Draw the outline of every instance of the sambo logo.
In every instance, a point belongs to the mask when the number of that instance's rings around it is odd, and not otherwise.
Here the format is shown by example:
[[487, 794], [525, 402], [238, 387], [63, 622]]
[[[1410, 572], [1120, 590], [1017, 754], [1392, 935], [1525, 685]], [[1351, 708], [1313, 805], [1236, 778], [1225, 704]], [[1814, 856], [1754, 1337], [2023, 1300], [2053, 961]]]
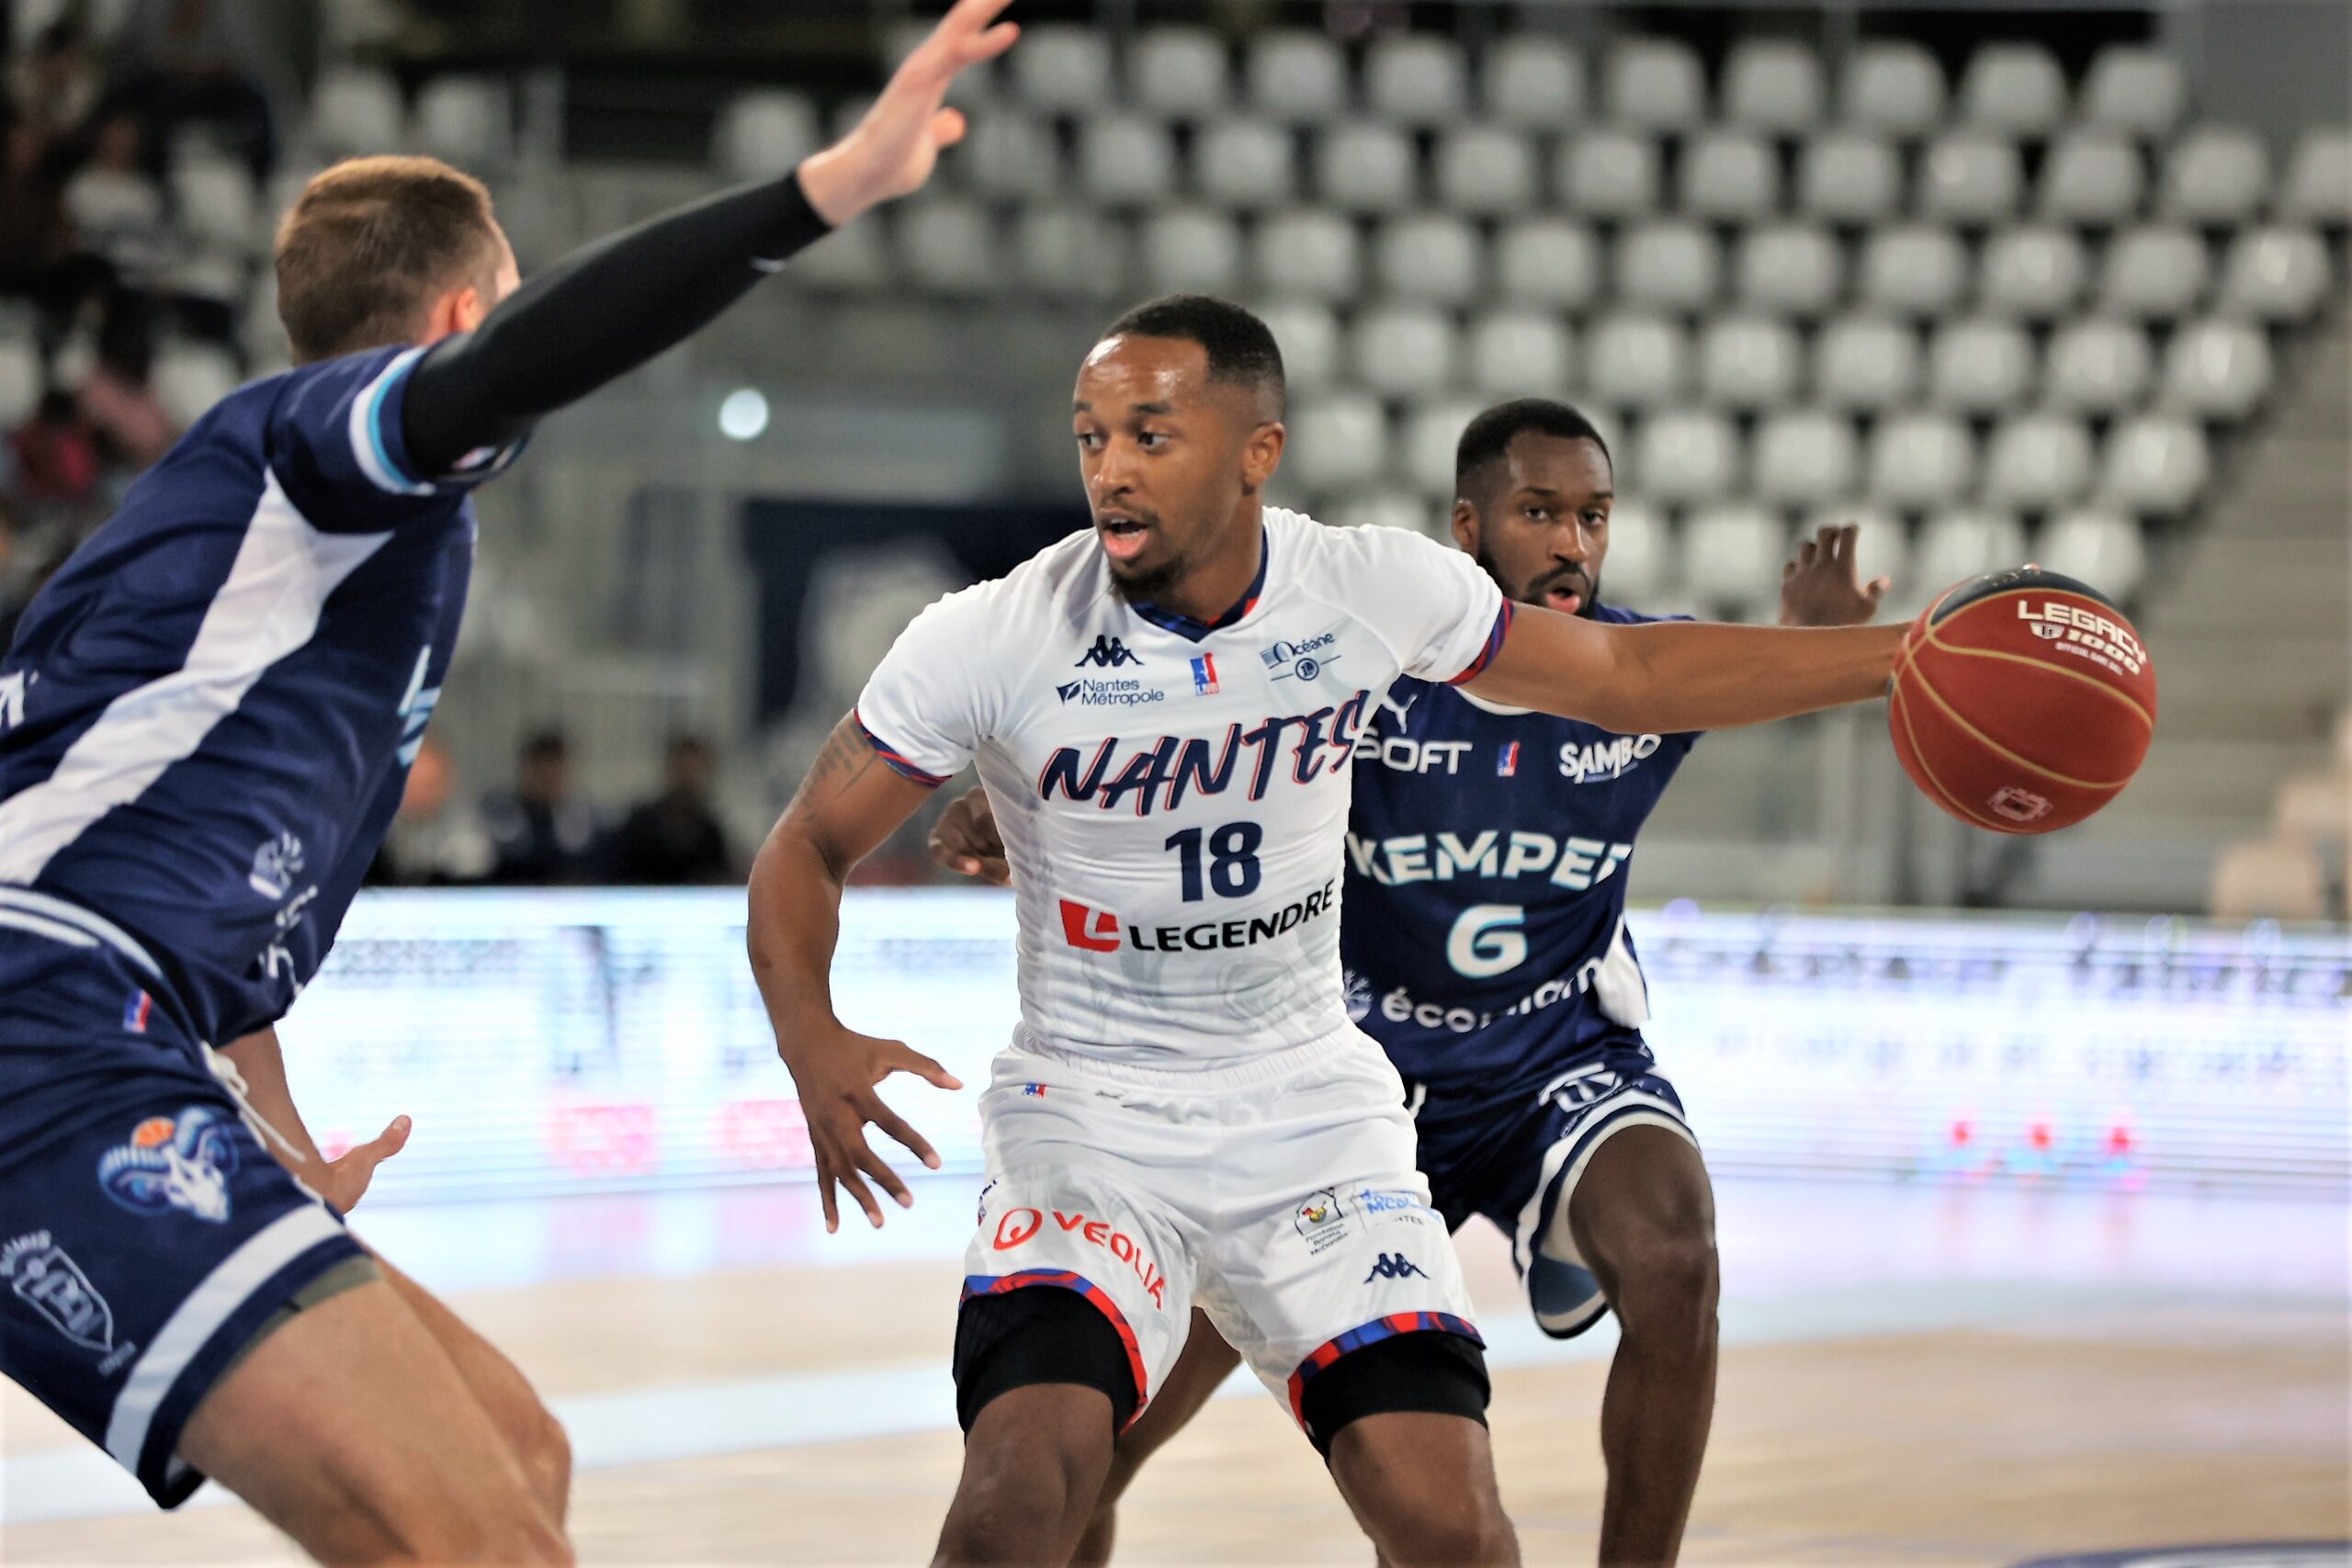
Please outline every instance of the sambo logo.
[[151, 1117], [138, 1124], [128, 1142], [107, 1151], [98, 1163], [97, 1177], [103, 1190], [119, 1204], [137, 1213], [154, 1215], [175, 1208], [213, 1224], [226, 1223], [232, 1207], [227, 1180], [239, 1168], [239, 1155], [229, 1131], [230, 1123], [210, 1109], [194, 1105], [184, 1108], [176, 1117]]
[[996, 1250], [1008, 1250], [1020, 1247], [1034, 1237], [1042, 1227], [1043, 1216], [1038, 1210], [1032, 1208], [1016, 1208], [1001, 1216], [997, 1226], [993, 1246]]

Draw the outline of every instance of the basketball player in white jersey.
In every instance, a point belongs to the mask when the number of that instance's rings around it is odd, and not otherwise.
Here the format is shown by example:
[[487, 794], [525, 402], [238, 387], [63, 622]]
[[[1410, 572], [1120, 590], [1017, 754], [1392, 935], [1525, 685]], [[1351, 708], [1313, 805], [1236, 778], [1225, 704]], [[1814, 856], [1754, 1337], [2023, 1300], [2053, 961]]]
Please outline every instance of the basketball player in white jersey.
[[1072, 421], [1094, 527], [923, 612], [884, 660], [763, 847], [751, 882], [751, 960], [806, 1111], [829, 1228], [841, 1188], [880, 1224], [870, 1180], [905, 1205], [910, 1192], [865, 1139], [868, 1122], [935, 1165], [930, 1146], [875, 1093], [893, 1071], [961, 1087], [933, 1060], [849, 1030], [832, 1014], [827, 981], [846, 874], [951, 775], [976, 761], [1015, 873], [1022, 1018], [981, 1100], [989, 1179], [968, 1254], [955, 1368], [967, 1458], [937, 1550], [941, 1562], [1068, 1562], [1087, 1523], [1120, 1430], [1144, 1408], [1176, 1358], [1197, 1304], [1294, 1415], [1386, 1564], [1515, 1562], [1487, 1439], [1482, 1349], [1442, 1218], [1430, 1208], [1396, 1071], [1347, 1017], [1336, 941], [1353, 739], [1398, 674], [1464, 683], [1487, 700], [1591, 720], [1619, 733], [1677, 732], [1760, 721], [1878, 696], [1887, 682], [1900, 630], [1600, 624], [1507, 601], [1469, 557], [1403, 530], [1330, 528], [1261, 501], [1284, 446], [1282, 361], [1263, 323], [1223, 300], [1181, 296], [1137, 308], [1112, 326], [1080, 367]]

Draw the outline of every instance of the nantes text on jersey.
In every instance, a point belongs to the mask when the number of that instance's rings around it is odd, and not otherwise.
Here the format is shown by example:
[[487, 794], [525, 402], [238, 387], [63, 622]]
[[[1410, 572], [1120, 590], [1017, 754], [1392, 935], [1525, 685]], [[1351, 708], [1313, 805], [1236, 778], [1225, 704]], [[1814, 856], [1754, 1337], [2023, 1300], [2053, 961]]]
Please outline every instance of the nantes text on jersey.
[[124, 929], [153, 956], [196, 1037], [222, 1043], [277, 1021], [318, 967], [391, 818], [452, 652], [470, 573], [475, 523], [463, 491], [503, 468], [515, 449], [471, 454], [458, 476], [415, 475], [401, 438], [402, 398], [420, 349], [386, 348], [305, 367], [245, 386], [211, 409], [129, 492], [119, 512], [85, 542], [28, 607], [0, 671], [0, 884], [77, 904]]
[[934, 603], [902, 635], [859, 699], [858, 720], [891, 766], [934, 784], [977, 759], [1015, 876], [1023, 1023], [1046, 1043], [1133, 1063], [1240, 1059], [1319, 1040], [1347, 1028], [1338, 953], [1344, 839], [1357, 742], [1380, 696], [1401, 673], [1438, 682], [1469, 680], [1498, 649], [1510, 614], [1493, 582], [1464, 556], [1400, 529], [1328, 528], [1297, 513], [1265, 511], [1259, 581], [1226, 615], [1206, 623], [1127, 602], [1117, 593], [1091, 529], [1059, 542], [1008, 575]]
[[[1345, 896], [1356, 913], [1341, 932], [1351, 1016], [1378, 1039], [1410, 1083], [1510, 1088], [1539, 1085], [1580, 1056], [1612, 1043], [1635, 1043], [1647, 1013], [1645, 987], [1623, 917], [1634, 839], [1696, 738], [1695, 734], [1619, 736], [1587, 723], [1487, 704], [1465, 693], [1404, 679], [1383, 696], [1358, 744]], [[1604, 605], [1599, 618], [1625, 625], [1652, 618]]]

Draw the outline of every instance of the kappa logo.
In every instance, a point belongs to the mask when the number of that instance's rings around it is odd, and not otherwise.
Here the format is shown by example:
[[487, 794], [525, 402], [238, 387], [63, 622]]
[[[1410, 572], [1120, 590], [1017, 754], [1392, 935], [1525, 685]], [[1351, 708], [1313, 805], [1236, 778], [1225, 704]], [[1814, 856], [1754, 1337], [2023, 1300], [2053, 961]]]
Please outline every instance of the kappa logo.
[[1428, 1278], [1425, 1272], [1402, 1253], [1381, 1253], [1362, 1283], [1369, 1284], [1375, 1279], [1394, 1280], [1412, 1277]]
[[110, 1306], [74, 1259], [43, 1230], [19, 1235], [0, 1249], [0, 1278], [8, 1280], [14, 1292], [74, 1344], [104, 1354], [114, 1350], [114, 1322]]
[[1097, 637], [1091, 646], [1075, 662], [1074, 668], [1088, 668], [1114, 669], [1129, 665], [1141, 666], [1141, 658], [1125, 647], [1119, 637], [1103, 634]]
[[97, 1167], [98, 1184], [112, 1200], [137, 1213], [153, 1215], [175, 1209], [209, 1223], [225, 1224], [232, 1209], [228, 1179], [239, 1169], [241, 1156], [229, 1130], [234, 1124], [209, 1108], [190, 1104], [175, 1117], [156, 1116], [141, 1121], [127, 1142], [105, 1152]]

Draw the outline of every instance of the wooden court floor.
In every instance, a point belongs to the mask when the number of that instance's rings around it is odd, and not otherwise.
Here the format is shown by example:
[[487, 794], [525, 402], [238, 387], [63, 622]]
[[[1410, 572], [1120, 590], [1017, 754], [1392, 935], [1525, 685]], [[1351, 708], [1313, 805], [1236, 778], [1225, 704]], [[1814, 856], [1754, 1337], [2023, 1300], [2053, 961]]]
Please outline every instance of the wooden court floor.
[[[2202, 1541], [2352, 1537], [2346, 1321], [2340, 1308], [2231, 1310], [2159, 1303], [2018, 1325], [1733, 1346], [1724, 1354], [1718, 1416], [1684, 1557], [1691, 1564], [2007, 1564], [2062, 1551]], [[552, 1284], [459, 1296], [456, 1303], [554, 1396], [944, 1357], [953, 1304], [939, 1261]], [[583, 1471], [575, 1487], [571, 1529], [583, 1562], [630, 1564], [918, 1562], [926, 1559], [956, 1477], [959, 1444], [952, 1429]], [[1125, 1511], [1120, 1561], [1142, 1563], [1367, 1563], [1371, 1557], [1307, 1447], [1269, 1399], [1219, 1400], [1140, 1483]], [[1503, 1486], [1530, 1563], [1591, 1562], [1602, 1489], [1596, 1426], [1605, 1363], [1589, 1360], [1501, 1370], [1492, 1416]], [[287, 1562], [297, 1557], [242, 1506], [0, 1526], [0, 1561], [11, 1565]], [[0, 1450], [12, 1458], [76, 1441], [14, 1389], [0, 1389]], [[1518, 1310], [1491, 1257], [1474, 1274], [1486, 1313]]]

